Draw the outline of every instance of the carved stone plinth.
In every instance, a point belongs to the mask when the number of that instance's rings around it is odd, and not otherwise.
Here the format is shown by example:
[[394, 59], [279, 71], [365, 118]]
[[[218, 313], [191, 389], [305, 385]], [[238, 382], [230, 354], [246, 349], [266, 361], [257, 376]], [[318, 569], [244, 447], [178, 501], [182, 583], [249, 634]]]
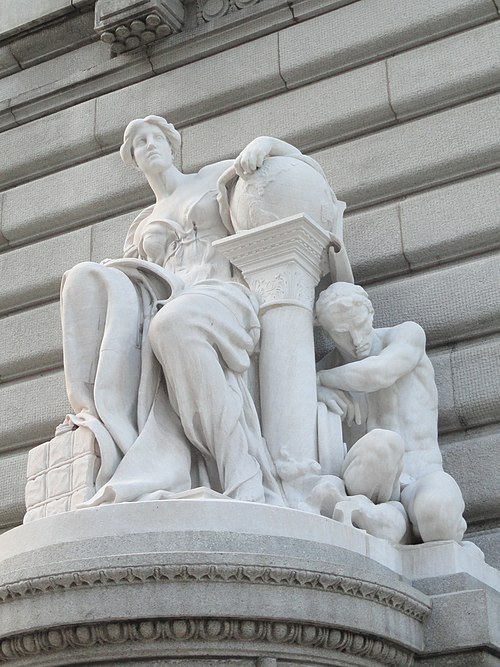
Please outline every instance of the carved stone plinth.
[[113, 52], [117, 54], [134, 49], [142, 45], [147, 45], [159, 39], [181, 30], [184, 20], [184, 6], [180, 0], [98, 0], [95, 9], [95, 29], [103, 42], [110, 44]]
[[[305, 215], [300, 214], [222, 239], [214, 244], [242, 273], [251, 289], [258, 295], [261, 303], [260, 316], [262, 327], [259, 365], [262, 430], [273, 458], [276, 462], [286, 459], [302, 463], [318, 460], [317, 435], [317, 405], [313, 329], [313, 308], [315, 288], [321, 276], [321, 265], [325, 250], [330, 241], [328, 234], [318, 225]], [[289, 487], [285, 482], [285, 493], [290, 504], [298, 508], [304, 497], [303, 490]]]
[[[199, 498], [102, 506], [43, 518], [0, 535], [0, 663], [17, 667], [109, 664], [270, 667], [282, 665], [379, 667], [383, 665], [410, 667], [416, 659], [429, 655], [429, 666], [437, 653], [451, 653], [459, 646], [454, 627], [460, 628], [462, 650], [498, 650], [499, 644], [494, 618], [498, 605], [499, 574], [482, 562], [480, 554], [450, 542], [401, 548], [320, 516], [261, 504]], [[468, 634], [460, 620], [468, 603], [475, 620]], [[442, 609], [447, 609], [448, 634], [443, 636]]]

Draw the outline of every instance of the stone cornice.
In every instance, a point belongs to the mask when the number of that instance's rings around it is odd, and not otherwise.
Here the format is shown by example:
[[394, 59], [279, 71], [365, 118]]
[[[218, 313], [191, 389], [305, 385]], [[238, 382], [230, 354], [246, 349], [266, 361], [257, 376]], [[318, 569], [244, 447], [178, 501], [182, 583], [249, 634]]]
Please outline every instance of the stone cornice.
[[33, 664], [43, 656], [46, 661], [49, 653], [56, 654], [61, 652], [110, 645], [121, 645], [124, 656], [127, 644], [140, 642], [150, 645], [177, 642], [185, 645], [190, 643], [209, 642], [220, 646], [219, 650], [224, 650], [224, 642], [254, 643], [287, 645], [308, 649], [327, 649], [331, 658], [331, 651], [337, 651], [347, 655], [375, 660], [375, 664], [403, 667], [412, 667], [414, 654], [380, 638], [332, 627], [283, 621], [272, 621], [261, 619], [235, 619], [215, 617], [205, 618], [189, 618], [143, 619], [84, 624], [47, 629], [6, 638], [0, 642], [0, 662], [18, 661], [27, 658]]
[[64, 573], [16, 581], [2, 586], [0, 590], [0, 604], [32, 596], [89, 587], [142, 584], [149, 582], [167, 583], [172, 582], [211, 582], [253, 584], [296, 587], [341, 594], [375, 602], [398, 611], [403, 614], [420, 622], [424, 621], [430, 613], [430, 607], [411, 596], [381, 585], [346, 576], [305, 570], [274, 567], [208, 564], [176, 564], [103, 568]]

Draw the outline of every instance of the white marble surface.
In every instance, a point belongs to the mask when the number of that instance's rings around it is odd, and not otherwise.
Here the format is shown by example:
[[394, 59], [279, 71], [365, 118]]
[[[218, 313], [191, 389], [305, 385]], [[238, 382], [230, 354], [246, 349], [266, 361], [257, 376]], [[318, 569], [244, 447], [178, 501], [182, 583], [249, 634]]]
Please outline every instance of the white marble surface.
[[[331, 337], [336, 347], [326, 368], [318, 372], [318, 397], [334, 411], [340, 412], [345, 419], [351, 446], [343, 465], [342, 476], [349, 496], [367, 496], [373, 503], [360, 505], [358, 500], [347, 498], [344, 503], [356, 504], [354, 510], [359, 516], [356, 524], [383, 537], [386, 524], [394, 529], [395, 520], [400, 523], [402, 514], [408, 523], [386, 534], [397, 542], [411, 541], [408, 530], [410, 524], [415, 537], [425, 542], [443, 539], [461, 541], [467, 525], [463, 518], [464, 502], [457, 484], [442, 468], [442, 458], [437, 438], [438, 399], [433, 369], [425, 349], [425, 333], [417, 323], [407, 322], [393, 327], [378, 329], [373, 328], [373, 307], [366, 293], [360, 286], [338, 282], [322, 293], [316, 305], [318, 320]], [[355, 515], [344, 510], [344, 515], [333, 518], [350, 520]]]

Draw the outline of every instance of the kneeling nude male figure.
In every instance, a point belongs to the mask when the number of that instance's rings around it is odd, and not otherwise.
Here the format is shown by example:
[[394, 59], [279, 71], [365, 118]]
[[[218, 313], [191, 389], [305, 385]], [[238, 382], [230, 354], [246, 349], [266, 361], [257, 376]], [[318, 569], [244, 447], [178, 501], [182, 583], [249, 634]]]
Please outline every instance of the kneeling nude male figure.
[[[384, 508], [400, 515], [406, 513], [416, 538], [424, 542], [436, 540], [462, 540], [466, 525], [462, 516], [464, 504], [460, 490], [454, 479], [444, 471], [437, 438], [437, 393], [432, 365], [425, 351], [425, 333], [416, 322], [406, 322], [393, 327], [373, 329], [373, 308], [367, 294], [360, 286], [338, 282], [322, 293], [316, 305], [318, 320], [336, 344], [334, 367], [318, 372], [318, 398], [335, 411], [349, 407], [349, 417], [361, 424], [361, 415], [355, 398], [358, 391], [366, 403], [366, 433], [349, 449], [343, 467], [343, 477], [347, 494], [367, 496], [375, 505], [366, 511], [376, 522], [377, 510]], [[353, 392], [354, 403], [349, 395], [343, 392]]]

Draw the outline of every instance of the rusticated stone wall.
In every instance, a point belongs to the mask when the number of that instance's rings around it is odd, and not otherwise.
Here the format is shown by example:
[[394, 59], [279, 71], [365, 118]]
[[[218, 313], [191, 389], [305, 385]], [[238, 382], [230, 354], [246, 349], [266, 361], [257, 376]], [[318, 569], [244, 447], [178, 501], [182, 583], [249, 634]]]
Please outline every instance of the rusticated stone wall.
[[413, 318], [425, 327], [440, 394], [440, 432], [445, 465], [461, 484], [467, 504], [468, 536], [484, 549], [490, 563], [499, 565], [500, 530], [499, 422], [500, 418], [500, 132], [500, 2], [492, 0], [263, 0], [259, 2], [187, 3], [184, 31], [116, 58], [93, 30], [94, 9], [92, 0], [3, 0], [0, 39], [0, 334], [0, 530], [22, 522], [27, 450], [49, 438], [68, 409], [63, 383], [58, 293], [61, 274], [78, 261], [118, 256], [126, 230], [135, 213], [152, 199], [141, 175], [121, 165], [117, 152], [124, 126], [132, 118], [149, 113], [164, 115], [183, 132], [182, 169], [187, 172], [215, 160], [233, 156], [251, 139], [260, 134], [276, 135], [310, 153], [323, 165], [338, 196], [349, 204], [344, 235], [357, 277], [373, 298], [379, 326]]

